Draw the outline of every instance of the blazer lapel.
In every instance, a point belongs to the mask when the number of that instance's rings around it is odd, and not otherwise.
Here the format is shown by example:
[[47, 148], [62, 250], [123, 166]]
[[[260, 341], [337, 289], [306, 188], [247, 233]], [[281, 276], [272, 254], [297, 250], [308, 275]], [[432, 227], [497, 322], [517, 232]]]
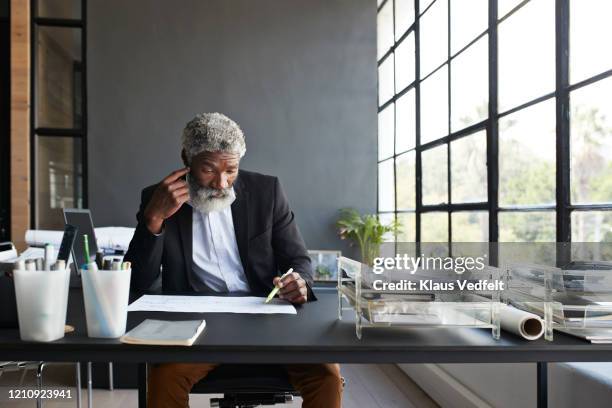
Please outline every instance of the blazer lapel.
[[192, 235], [192, 227], [193, 209], [189, 204], [185, 203], [180, 209], [178, 213], [178, 223], [182, 245], [185, 268], [186, 275], [185, 276], [186, 282], [189, 282], [189, 274], [191, 273], [192, 265], [192, 250], [193, 246]]
[[233, 222], [237, 244], [242, 265], [246, 276], [250, 281], [247, 267], [248, 251], [248, 201], [248, 191], [247, 191], [239, 176], [234, 184], [234, 188], [236, 195], [236, 200], [232, 203], [231, 208]]

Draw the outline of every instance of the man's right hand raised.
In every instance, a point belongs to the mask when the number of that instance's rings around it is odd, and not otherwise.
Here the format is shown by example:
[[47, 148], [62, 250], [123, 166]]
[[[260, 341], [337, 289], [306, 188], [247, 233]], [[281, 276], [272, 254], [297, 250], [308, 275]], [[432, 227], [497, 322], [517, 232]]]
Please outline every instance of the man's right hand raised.
[[170, 174], [159, 183], [147, 205], [144, 211], [144, 220], [149, 231], [154, 234], [159, 234], [162, 230], [164, 220], [172, 216], [183, 204], [189, 200], [189, 188], [187, 182], [181, 178], [191, 170], [187, 167], [175, 171]]

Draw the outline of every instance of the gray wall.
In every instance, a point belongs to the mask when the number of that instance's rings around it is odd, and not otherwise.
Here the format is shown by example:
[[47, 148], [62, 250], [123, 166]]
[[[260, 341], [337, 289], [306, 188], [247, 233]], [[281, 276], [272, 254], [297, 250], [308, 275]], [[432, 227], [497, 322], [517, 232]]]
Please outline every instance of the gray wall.
[[88, 104], [89, 197], [95, 225], [134, 225], [141, 189], [156, 182], [181, 165], [179, 154], [181, 129], [197, 112], [221, 111], [240, 123], [247, 138], [247, 153], [241, 164], [242, 168], [278, 176], [284, 186], [307, 244], [310, 249], [346, 249], [345, 243], [338, 240], [333, 224], [339, 207], [350, 206], [373, 213], [376, 207], [376, 17], [376, 2], [372, 0], [130, 0], [89, 0], [88, 5], [87, 61], [88, 65]]

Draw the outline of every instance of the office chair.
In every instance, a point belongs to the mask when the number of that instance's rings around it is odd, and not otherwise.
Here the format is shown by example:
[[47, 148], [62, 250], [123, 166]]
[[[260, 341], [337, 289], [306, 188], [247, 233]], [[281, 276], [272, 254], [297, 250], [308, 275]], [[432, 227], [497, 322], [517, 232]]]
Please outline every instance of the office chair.
[[272, 405], [291, 402], [295, 396], [300, 396], [289, 381], [287, 373], [282, 365], [260, 365], [238, 364], [221, 365], [209, 373], [207, 377], [194, 385], [191, 393], [202, 394], [223, 394], [223, 398], [210, 398], [211, 407], [226, 408], [250, 408], [262, 405]]

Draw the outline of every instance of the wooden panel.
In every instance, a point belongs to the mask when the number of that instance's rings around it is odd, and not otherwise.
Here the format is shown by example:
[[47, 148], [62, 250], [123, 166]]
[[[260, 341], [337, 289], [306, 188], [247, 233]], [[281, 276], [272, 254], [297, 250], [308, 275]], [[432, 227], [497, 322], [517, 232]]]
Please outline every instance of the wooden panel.
[[30, 226], [30, 86], [30, 0], [11, 0], [11, 238], [19, 250], [25, 249], [25, 232]]

